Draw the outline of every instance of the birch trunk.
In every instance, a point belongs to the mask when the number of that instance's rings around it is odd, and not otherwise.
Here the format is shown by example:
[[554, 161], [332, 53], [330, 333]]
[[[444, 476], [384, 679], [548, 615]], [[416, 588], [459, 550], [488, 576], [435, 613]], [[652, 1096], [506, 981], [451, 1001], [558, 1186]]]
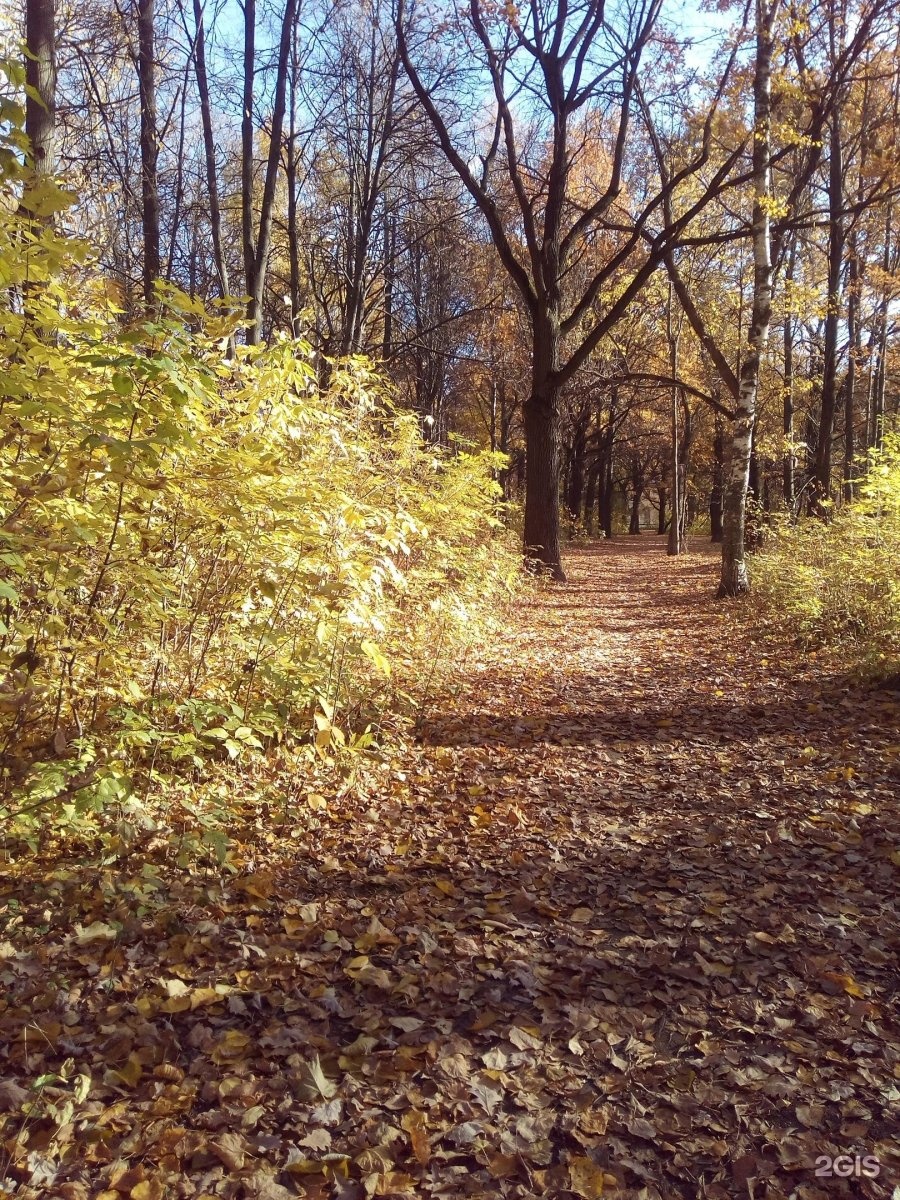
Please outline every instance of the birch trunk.
[[746, 507], [761, 358], [768, 341], [772, 293], [769, 198], [771, 143], [771, 74], [774, 44], [773, 33], [779, 0], [757, 0], [756, 20], [757, 38], [754, 86], [754, 125], [753, 172], [754, 180], [753, 233], [754, 274], [753, 301], [747, 351], [741, 365], [734, 426], [727, 456], [723, 511], [722, 561], [719, 596], [734, 596], [749, 591], [745, 543]]

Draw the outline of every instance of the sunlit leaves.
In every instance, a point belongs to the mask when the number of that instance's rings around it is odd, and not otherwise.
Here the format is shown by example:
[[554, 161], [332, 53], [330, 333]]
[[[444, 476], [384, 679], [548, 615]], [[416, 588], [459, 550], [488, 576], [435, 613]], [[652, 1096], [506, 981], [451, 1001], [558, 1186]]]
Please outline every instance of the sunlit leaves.
[[879, 674], [895, 673], [900, 663], [900, 581], [896, 572], [900, 554], [900, 436], [888, 432], [881, 450], [872, 452], [860, 488], [860, 499], [830, 514], [828, 522], [817, 518], [778, 526], [769, 534], [758, 561], [759, 587], [758, 603], [768, 619], [785, 624], [810, 641], [847, 648], [856, 660]]
[[371, 744], [371, 726], [396, 704], [407, 705], [418, 674], [472, 632], [477, 612], [508, 591], [517, 559], [498, 534], [496, 456], [438, 452], [422, 443], [415, 418], [396, 409], [372, 366], [360, 357], [333, 364], [328, 389], [321, 389], [308, 343], [282, 340], [264, 352], [240, 346], [227, 358], [231, 322], [168, 286], [159, 287], [160, 310], [151, 322], [121, 330], [101, 282], [81, 270], [86, 251], [47, 229], [25, 238], [15, 211], [0, 214], [0, 269], [9, 289], [28, 278], [46, 281], [25, 311], [10, 291], [0, 309], [0, 352], [5, 360], [0, 425], [0, 553], [7, 570], [0, 594], [0, 728], [18, 766], [4, 781], [8, 797], [0, 817], [26, 833], [49, 814], [73, 826], [112, 805], [129, 803], [138, 821], [141, 796], [170, 797], [172, 784], [192, 812], [213, 775], [276, 751], [325, 765]]

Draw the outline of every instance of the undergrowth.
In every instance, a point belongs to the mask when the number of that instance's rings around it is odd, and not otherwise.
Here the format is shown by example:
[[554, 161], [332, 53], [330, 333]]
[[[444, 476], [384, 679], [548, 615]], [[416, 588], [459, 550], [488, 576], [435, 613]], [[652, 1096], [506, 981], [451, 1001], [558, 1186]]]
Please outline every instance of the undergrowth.
[[762, 552], [755, 558], [755, 602], [765, 619], [813, 644], [837, 649], [849, 668], [880, 677], [895, 676], [900, 668], [900, 433], [887, 431], [880, 449], [871, 453], [858, 487], [858, 499], [832, 511], [827, 520], [811, 517], [777, 526], [767, 536]]
[[[86, 248], [19, 214], [15, 118], [6, 134], [0, 182], [0, 565], [0, 831], [8, 848], [60, 834], [106, 838], [115, 850], [150, 832], [178, 829], [183, 840], [223, 852], [230, 805], [242, 786], [292, 779], [275, 806], [302, 801], [305, 783], [327, 768], [345, 772], [382, 737], [385, 715], [414, 711], [430, 676], [450, 661], [517, 584], [519, 562], [500, 522], [497, 455], [439, 450], [422, 442], [415, 417], [394, 407], [384, 383], [362, 358], [330, 365], [327, 386], [306, 342], [284, 340], [262, 351], [234, 344], [234, 319], [210, 313], [175, 289], [160, 289], [158, 310], [135, 327], [124, 329]], [[66, 200], [50, 187], [45, 207], [60, 208]]]

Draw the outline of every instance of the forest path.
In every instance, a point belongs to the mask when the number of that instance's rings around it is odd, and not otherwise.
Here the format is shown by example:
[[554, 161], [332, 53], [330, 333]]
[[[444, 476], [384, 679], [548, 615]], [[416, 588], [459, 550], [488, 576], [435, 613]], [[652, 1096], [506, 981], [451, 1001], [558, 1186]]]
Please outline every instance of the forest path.
[[[755, 645], [741, 604], [714, 602], [717, 560], [708, 546], [671, 561], [658, 537], [576, 548], [566, 556], [570, 583], [544, 587], [518, 605], [508, 629], [461, 664], [455, 684], [427, 707], [419, 742], [373, 771], [366, 788], [299, 817], [296, 829], [277, 833], [263, 820], [242, 839], [237, 876], [171, 877], [161, 892], [123, 869], [66, 875], [21, 901], [25, 930], [35, 929], [32, 953], [0, 944], [0, 1033], [17, 1083], [68, 1058], [93, 1081], [89, 1099], [49, 1148], [39, 1120], [30, 1157], [12, 1170], [24, 1199], [58, 1194], [68, 1200], [218, 1196], [264, 1200], [365, 1200], [366, 1196], [788, 1200], [840, 1196], [889, 1197], [900, 1180], [895, 1120], [900, 1090], [897, 1013], [898, 694], [850, 685], [789, 646]], [[877, 1155], [879, 1176], [844, 1179], [815, 1177], [818, 1155]], [[0, 1109], [17, 1097], [0, 1083]]]

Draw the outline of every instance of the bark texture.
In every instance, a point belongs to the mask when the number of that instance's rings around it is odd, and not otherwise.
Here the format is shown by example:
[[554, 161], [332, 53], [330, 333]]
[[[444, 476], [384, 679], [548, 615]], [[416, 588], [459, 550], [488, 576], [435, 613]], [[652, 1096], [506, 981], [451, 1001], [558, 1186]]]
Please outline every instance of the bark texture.
[[203, 137], [205, 165], [208, 192], [210, 229], [215, 264], [222, 296], [228, 295], [230, 291], [227, 266], [223, 250], [221, 212], [214, 135], [213, 131], [205, 45], [205, 30], [202, 0], [193, 0], [193, 10], [195, 25], [194, 65], [198, 91]]
[[756, 412], [761, 357], [767, 343], [771, 316], [772, 276], [770, 237], [769, 195], [771, 144], [771, 74], [773, 55], [773, 30], [780, 0], [757, 0], [756, 24], [757, 28], [754, 85], [754, 131], [753, 164], [754, 186], [753, 226], [754, 281], [751, 319], [747, 349], [741, 364], [735, 418], [727, 456], [723, 508], [722, 563], [719, 590], [719, 596], [735, 596], [749, 591], [749, 576], [746, 561], [746, 505]]
[[140, 108], [140, 135], [143, 259], [143, 286], [144, 300], [148, 309], [153, 305], [155, 284], [161, 273], [160, 236], [160, 206], [158, 176], [158, 143], [156, 79], [155, 18], [155, 0], [138, 0], [137, 16], [138, 28], [138, 65]]
[[[31, 184], [37, 186], [41, 179], [53, 175], [55, 168], [56, 61], [55, 42], [55, 0], [27, 0], [25, 16], [27, 54], [25, 61], [26, 82], [34, 92], [25, 96], [25, 131], [29, 141], [27, 164], [33, 174]], [[21, 206], [28, 213], [28, 187]]]

